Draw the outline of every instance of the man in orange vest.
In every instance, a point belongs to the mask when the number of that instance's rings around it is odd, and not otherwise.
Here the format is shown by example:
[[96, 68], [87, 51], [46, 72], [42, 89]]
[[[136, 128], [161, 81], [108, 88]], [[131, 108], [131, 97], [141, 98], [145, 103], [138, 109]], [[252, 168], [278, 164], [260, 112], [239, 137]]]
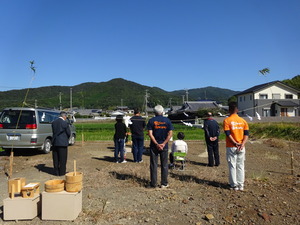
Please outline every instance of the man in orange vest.
[[223, 126], [226, 136], [226, 156], [228, 164], [229, 170], [229, 182], [232, 190], [236, 190], [244, 191], [244, 184], [245, 174], [244, 170], [245, 152], [245, 145], [248, 139], [249, 133], [249, 127], [246, 121], [242, 118], [238, 116], [238, 108], [236, 102], [230, 102], [229, 105], [229, 110], [230, 116], [226, 118], [223, 122]]

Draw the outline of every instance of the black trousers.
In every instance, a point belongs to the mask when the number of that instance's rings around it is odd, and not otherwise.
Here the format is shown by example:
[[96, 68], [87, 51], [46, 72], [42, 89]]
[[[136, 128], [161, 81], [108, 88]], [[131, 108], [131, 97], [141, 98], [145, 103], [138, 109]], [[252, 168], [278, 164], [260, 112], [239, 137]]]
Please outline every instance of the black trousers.
[[160, 155], [161, 173], [161, 185], [168, 185], [168, 149], [164, 149], [163, 151], [160, 151], [155, 148], [151, 148], [150, 151], [150, 174], [151, 180], [150, 184], [152, 187], [156, 187], [157, 185], [157, 172], [158, 162], [158, 158]]
[[208, 166], [218, 166], [220, 165], [219, 150], [219, 145], [218, 140], [214, 141], [206, 140], [208, 155]]
[[169, 155], [169, 159], [171, 164], [175, 163], [174, 162], [174, 157], [172, 151]]
[[54, 175], [58, 176], [62, 176], [66, 174], [66, 165], [67, 161], [68, 149], [67, 147], [59, 146], [53, 146], [52, 153], [53, 162], [54, 170]]

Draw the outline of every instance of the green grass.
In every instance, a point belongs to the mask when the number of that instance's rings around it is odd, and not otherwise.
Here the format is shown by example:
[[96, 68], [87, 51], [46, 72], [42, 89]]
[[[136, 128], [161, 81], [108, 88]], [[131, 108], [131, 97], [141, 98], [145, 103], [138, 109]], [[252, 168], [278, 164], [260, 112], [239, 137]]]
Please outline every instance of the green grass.
[[[293, 141], [300, 141], [300, 124], [290, 123], [250, 123], [250, 134], [252, 138], [275, 138], [288, 140]], [[92, 123], [75, 123], [77, 134], [77, 141], [81, 141], [83, 133], [85, 141], [112, 140], [113, 140], [114, 131], [114, 127], [115, 121], [110, 122]], [[204, 131], [201, 129], [193, 127], [189, 127], [182, 124], [173, 124], [174, 128], [174, 132], [173, 137], [175, 141], [178, 132], [184, 132], [185, 136], [185, 140], [204, 140]], [[220, 136], [220, 140], [225, 140], [225, 135], [222, 130], [222, 126], [220, 123], [221, 132]], [[148, 131], [145, 131], [145, 140], [149, 140], [149, 137], [146, 135]]]
[[106, 122], [108, 123], [75, 123], [77, 136], [77, 141], [82, 141], [82, 133], [84, 137], [84, 141], [88, 141], [107, 140], [111, 140], [113, 139], [114, 131], [114, 123], [110, 122]]
[[[106, 123], [76, 123], [77, 141], [81, 141], [82, 139], [82, 134], [83, 134], [85, 142], [86, 141], [109, 140], [113, 140], [114, 130], [114, 122], [108, 122]], [[177, 137], [176, 137], [178, 132], [184, 132], [185, 136], [185, 140], [204, 140], [204, 134], [203, 130], [198, 128], [185, 126], [186, 125], [177, 124], [173, 124], [174, 128], [174, 132], [173, 137], [176, 141]], [[221, 133], [220, 139], [225, 139], [225, 134]], [[145, 130], [145, 140], [149, 140], [149, 138], [146, 134], [148, 133]]]
[[288, 140], [293, 141], [299, 141], [300, 139], [300, 124], [298, 123], [253, 123], [255, 124], [250, 124], [250, 134], [255, 137], [258, 138], [275, 138]]

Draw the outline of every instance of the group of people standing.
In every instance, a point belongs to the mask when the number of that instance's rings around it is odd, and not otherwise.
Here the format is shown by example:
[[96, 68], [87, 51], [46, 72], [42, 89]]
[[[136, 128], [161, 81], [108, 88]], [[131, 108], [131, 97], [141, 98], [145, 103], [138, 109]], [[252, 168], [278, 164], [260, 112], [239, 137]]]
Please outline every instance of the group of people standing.
[[[157, 187], [157, 178], [158, 158], [160, 158], [161, 170], [161, 187], [168, 187], [168, 143], [171, 138], [173, 134], [173, 126], [170, 120], [163, 116], [164, 109], [160, 104], [154, 107], [155, 117], [151, 118], [146, 125], [145, 119], [141, 117], [139, 109], [134, 109], [134, 116], [130, 118], [131, 123], [129, 126], [131, 132], [132, 142], [132, 150], [133, 154], [134, 162], [140, 163], [143, 162], [142, 156], [144, 149], [144, 131], [145, 127], [148, 131], [148, 134], [150, 138], [150, 174], [151, 178], [150, 187]], [[125, 163], [124, 154], [124, 142], [125, 138], [128, 134], [126, 126], [122, 121], [122, 117], [117, 117], [116, 119], [114, 139], [115, 146], [114, 159], [116, 163]]]
[[[164, 188], [168, 187], [168, 143], [172, 136], [174, 128], [170, 120], [163, 116], [164, 109], [160, 104], [154, 107], [155, 116], [149, 120], [147, 124], [140, 114], [139, 110], [135, 109], [133, 118], [131, 116], [131, 123], [129, 126], [131, 132], [134, 162], [141, 163], [144, 149], [144, 129], [148, 129], [148, 134], [150, 138], [150, 187], [157, 187], [157, 180], [158, 158], [160, 158], [161, 172], [161, 187]], [[238, 116], [238, 108], [236, 103], [229, 103], [229, 117], [225, 118], [223, 122], [223, 128], [226, 135], [226, 158], [228, 163], [229, 173], [229, 183], [232, 190], [244, 190], [244, 184], [245, 174], [244, 170], [245, 152], [245, 145], [248, 139], [249, 133], [249, 128], [247, 122], [242, 118]], [[54, 174], [58, 176], [63, 176], [66, 172], [66, 168], [70, 131], [69, 124], [66, 122], [67, 116], [66, 112], [61, 112], [60, 117], [52, 123], [53, 136], [52, 143], [53, 147], [52, 150]], [[212, 113], [208, 113], [204, 123], [204, 131], [208, 154], [208, 166], [220, 166], [219, 147], [218, 141], [220, 132], [218, 123], [212, 117]], [[125, 163], [124, 152], [125, 138], [128, 133], [126, 125], [123, 122], [123, 117], [116, 117], [114, 140], [115, 148], [114, 156], [115, 162]], [[183, 141], [184, 137], [183, 133], [179, 132], [177, 136], [178, 140], [174, 141], [172, 145], [172, 152], [177, 151], [187, 152], [187, 144]], [[174, 160], [171, 153], [170, 158], [171, 164]]]
[[[144, 129], [148, 129], [148, 134], [150, 138], [150, 187], [157, 187], [157, 180], [158, 158], [160, 158], [161, 172], [161, 187], [164, 188], [168, 187], [168, 143], [173, 135], [173, 126], [170, 120], [162, 115], [164, 110], [161, 105], [157, 105], [154, 109], [155, 116], [149, 120], [147, 124], [140, 114], [139, 110], [134, 110], [134, 116], [130, 119], [132, 123], [129, 125], [132, 137], [132, 147], [134, 162], [143, 162], [142, 156], [144, 149]], [[232, 190], [244, 190], [244, 184], [245, 174], [244, 170], [245, 150], [245, 145], [248, 139], [249, 133], [249, 128], [247, 122], [242, 118], [238, 116], [238, 108], [236, 102], [229, 103], [229, 117], [225, 118], [223, 122], [223, 128], [226, 135], [226, 159], [228, 163], [229, 173], [229, 183]], [[212, 114], [208, 111], [203, 126], [208, 155], [208, 166], [212, 167], [220, 165], [219, 148], [219, 139], [220, 131], [219, 124], [212, 118]], [[122, 117], [116, 119], [114, 140], [115, 144], [115, 162], [127, 162], [124, 158], [124, 142], [125, 138], [128, 133], [125, 125], [122, 121]], [[172, 151], [170, 158], [171, 166], [174, 161], [173, 152], [176, 151], [187, 152], [188, 146], [184, 140], [184, 134], [180, 131], [177, 136], [178, 140], [174, 141], [172, 145]], [[118, 156], [120, 153], [120, 161]]]
[[[134, 116], [129, 120], [131, 120], [131, 124], [129, 124], [130, 129], [131, 133], [132, 143], [132, 149], [134, 160], [134, 162], [141, 163], [143, 162], [142, 155], [143, 155], [144, 147], [144, 131], [146, 124], [145, 119], [141, 117], [140, 113], [141, 112], [137, 109], [134, 110]], [[114, 159], [116, 163], [125, 163], [127, 162], [125, 158], [124, 159], [125, 147], [125, 140], [129, 133], [126, 126], [123, 122], [123, 117], [121, 116], [117, 116], [116, 119], [114, 139], [115, 148], [114, 155]], [[120, 154], [120, 159], [119, 157]]]
[[[140, 163], [143, 162], [142, 156], [144, 149], [144, 129], [148, 129], [148, 134], [150, 138], [150, 187], [157, 187], [157, 180], [158, 158], [160, 158], [161, 170], [161, 188], [168, 187], [168, 143], [172, 136], [174, 128], [170, 120], [163, 116], [164, 109], [160, 104], [154, 107], [155, 116], [149, 120], [147, 124], [140, 114], [139, 110], [135, 108], [134, 115], [131, 119], [130, 129], [132, 138], [134, 162]], [[236, 103], [229, 103], [229, 117], [225, 118], [223, 122], [223, 128], [226, 135], [226, 158], [228, 163], [229, 173], [229, 181], [230, 187], [234, 190], [244, 190], [244, 184], [245, 174], [244, 170], [245, 152], [245, 145], [248, 139], [249, 133], [249, 128], [247, 122], [242, 118], [238, 116], [238, 108]], [[69, 140], [71, 134], [69, 124], [66, 122], [67, 116], [66, 112], [61, 112], [60, 117], [52, 123], [53, 136], [52, 143], [52, 154], [53, 158], [54, 174], [58, 176], [63, 176], [66, 172], [66, 168]], [[220, 132], [219, 124], [212, 118], [212, 113], [207, 113], [203, 128], [204, 130], [208, 154], [208, 167], [220, 166], [219, 147], [218, 141]], [[126, 163], [124, 156], [125, 137], [128, 135], [127, 128], [123, 121], [123, 117], [117, 117], [116, 119], [114, 139], [115, 149], [114, 157], [116, 162]], [[172, 152], [170, 156], [171, 165], [174, 161], [172, 153], [176, 151], [187, 152], [188, 148], [184, 138], [184, 134], [180, 131], [177, 136], [178, 140], [174, 141], [172, 145]]]

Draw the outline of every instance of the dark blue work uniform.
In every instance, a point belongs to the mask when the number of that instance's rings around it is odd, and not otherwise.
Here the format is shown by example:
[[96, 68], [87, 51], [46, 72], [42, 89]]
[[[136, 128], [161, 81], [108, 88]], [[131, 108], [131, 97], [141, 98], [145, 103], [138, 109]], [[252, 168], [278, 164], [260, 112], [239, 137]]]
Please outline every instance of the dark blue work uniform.
[[[161, 185], [168, 185], [168, 143], [167, 143], [162, 151], [158, 150], [156, 145], [151, 140], [150, 145], [150, 172], [151, 180], [150, 185], [154, 188], [157, 184], [157, 173], [158, 159], [158, 155], [160, 155], [161, 165]], [[147, 126], [147, 130], [152, 130], [153, 134], [154, 137], [158, 144], [160, 144], [164, 142], [168, 136], [169, 131], [174, 129], [172, 124], [170, 120], [168, 118], [164, 117], [161, 115], [157, 115], [149, 120]]]
[[144, 119], [140, 116], [134, 116], [130, 119], [132, 123], [132, 124], [129, 125], [131, 131], [132, 137], [133, 150], [134, 162], [142, 162], [142, 158], [144, 147], [144, 129], [146, 125], [146, 123]]

